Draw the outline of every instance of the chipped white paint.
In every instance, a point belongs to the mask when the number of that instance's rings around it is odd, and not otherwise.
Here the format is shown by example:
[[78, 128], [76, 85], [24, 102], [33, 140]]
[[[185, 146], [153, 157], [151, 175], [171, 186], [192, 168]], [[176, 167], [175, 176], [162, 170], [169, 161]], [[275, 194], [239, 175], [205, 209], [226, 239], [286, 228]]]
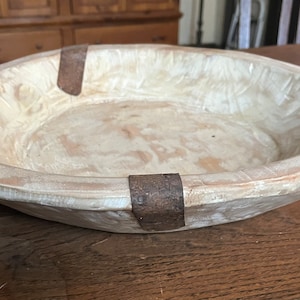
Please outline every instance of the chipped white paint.
[[249, 54], [227, 51], [146, 45], [132, 46], [89, 46], [84, 76], [82, 93], [77, 97], [65, 94], [56, 85], [59, 62], [59, 50], [28, 57], [0, 66], [0, 203], [42, 218], [85, 227], [120, 232], [143, 232], [131, 212], [131, 204], [127, 178], [129, 174], [169, 173], [178, 172], [182, 175], [185, 200], [185, 226], [181, 230], [241, 220], [298, 200], [300, 191], [300, 67]]

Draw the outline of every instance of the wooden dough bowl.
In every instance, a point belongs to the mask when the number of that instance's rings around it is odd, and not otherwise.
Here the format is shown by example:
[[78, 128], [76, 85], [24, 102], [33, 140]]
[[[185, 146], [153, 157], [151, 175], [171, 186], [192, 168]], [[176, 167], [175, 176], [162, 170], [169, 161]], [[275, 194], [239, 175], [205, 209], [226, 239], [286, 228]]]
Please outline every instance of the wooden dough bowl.
[[0, 66], [0, 203], [37, 217], [78, 226], [108, 231], [138, 233], [179, 231], [246, 219], [296, 201], [300, 198], [300, 67], [270, 59], [240, 52], [156, 45], [123, 45], [89, 46], [81, 45], [25, 57]]

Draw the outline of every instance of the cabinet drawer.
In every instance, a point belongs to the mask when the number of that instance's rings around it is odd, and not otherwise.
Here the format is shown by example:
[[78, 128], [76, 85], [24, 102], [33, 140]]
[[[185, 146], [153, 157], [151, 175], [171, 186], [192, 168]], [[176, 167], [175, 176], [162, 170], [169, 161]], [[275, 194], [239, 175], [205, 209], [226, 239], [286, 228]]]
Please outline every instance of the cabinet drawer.
[[84, 28], [75, 30], [75, 38], [76, 44], [81, 44], [85, 43], [92, 44], [114, 44], [149, 43], [177, 44], [178, 22], [169, 22], [167, 23], [141, 24], [139, 25], [112, 26], [106, 27], [88, 28]]
[[5, 17], [17, 17], [40, 16], [52, 16], [57, 15], [58, 10], [57, 7], [57, 0], [5, 0], [1, 0], [0, 11], [0, 16]]
[[126, 3], [126, 9], [129, 11], [150, 11], [167, 10], [178, 9], [178, 0], [127, 0]]
[[24, 56], [35, 53], [50, 50], [57, 49], [62, 46], [61, 38], [61, 34], [59, 30], [46, 30], [44, 31], [30, 31], [14, 32], [10, 32], [0, 33], [0, 63], [4, 62]]
[[123, 0], [72, 0], [72, 13], [75, 14], [91, 14], [108, 13], [113, 13], [118, 12], [122, 10]]

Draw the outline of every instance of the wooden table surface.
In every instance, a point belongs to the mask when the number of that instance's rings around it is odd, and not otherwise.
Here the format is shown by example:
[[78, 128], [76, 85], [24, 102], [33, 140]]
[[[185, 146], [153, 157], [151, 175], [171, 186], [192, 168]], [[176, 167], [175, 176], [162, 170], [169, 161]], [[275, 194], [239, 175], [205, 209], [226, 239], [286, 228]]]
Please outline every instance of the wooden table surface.
[[[79, 228], [47, 221], [28, 216], [0, 205], [0, 299], [84, 299], [220, 299], [300, 299], [300, 201], [296, 203], [251, 219], [234, 223], [178, 233], [138, 235], [126, 234], [116, 234]], [[248, 51], [300, 64], [300, 45], [296, 46], [268, 47]]]

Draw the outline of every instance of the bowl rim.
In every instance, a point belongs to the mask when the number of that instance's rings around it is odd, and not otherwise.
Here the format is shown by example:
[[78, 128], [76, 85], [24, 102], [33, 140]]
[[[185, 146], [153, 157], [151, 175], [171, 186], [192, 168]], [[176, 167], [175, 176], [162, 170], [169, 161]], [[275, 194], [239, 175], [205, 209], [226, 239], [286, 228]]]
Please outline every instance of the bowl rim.
[[[20, 168], [9, 165], [0, 164], [0, 198], [7, 200], [18, 201], [30, 203], [38, 203], [43, 205], [61, 207], [68, 207], [72, 209], [89, 210], [132, 210], [128, 181], [128, 177], [101, 177], [73, 176], [39, 172]], [[234, 194], [243, 195], [243, 198], [264, 197], [284, 195], [296, 192], [300, 187], [300, 154], [292, 157], [256, 167], [229, 172], [228, 171], [213, 173], [181, 175], [183, 187], [185, 208], [202, 205], [207, 201], [216, 203], [235, 200]], [[232, 50], [201, 48], [193, 48], [182, 46], [140, 44], [138, 45], [92, 45], [88, 46], [88, 52], [109, 49], [168, 49], [190, 53], [216, 54], [222, 56], [228, 56], [243, 60], [271, 63], [277, 67], [294, 72], [300, 72], [300, 66], [255, 54]], [[60, 54], [61, 49], [56, 49], [23, 57], [0, 65], [0, 72], [5, 69], [37, 59]], [[211, 194], [215, 195], [214, 199], [207, 200]], [[202, 195], [200, 201], [198, 195]], [[88, 186], [88, 190], [83, 188]]]

